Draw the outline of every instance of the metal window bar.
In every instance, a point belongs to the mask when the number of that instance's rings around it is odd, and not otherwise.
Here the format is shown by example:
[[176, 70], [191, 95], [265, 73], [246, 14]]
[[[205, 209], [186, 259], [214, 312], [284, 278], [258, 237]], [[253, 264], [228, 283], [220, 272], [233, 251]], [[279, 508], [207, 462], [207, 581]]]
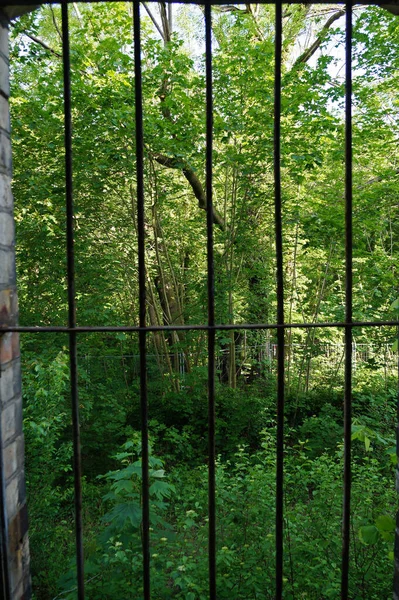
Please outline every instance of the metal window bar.
[[216, 428], [215, 405], [215, 291], [213, 240], [213, 198], [212, 175], [213, 129], [213, 101], [212, 78], [212, 38], [211, 15], [211, 6], [208, 2], [205, 7], [205, 45], [206, 63], [205, 67], [206, 81], [206, 186], [207, 208], [206, 222], [207, 240], [207, 265], [208, 277], [207, 281], [208, 293], [208, 421], [208, 511], [209, 523], [208, 546], [209, 581], [209, 592], [211, 600], [216, 600], [216, 482], [216, 459], [215, 440]]
[[352, 62], [352, 11], [351, 2], [346, 2], [345, 52], [346, 63], [345, 68], [345, 318], [346, 322], [345, 329], [345, 342], [346, 350], [345, 357], [344, 402], [344, 479], [343, 502], [342, 535], [342, 565], [341, 594], [342, 598], [348, 598], [349, 574], [350, 519], [351, 497], [351, 445], [352, 411], [351, 407], [352, 383], [352, 291]]
[[276, 456], [276, 568], [275, 576], [276, 590], [276, 599], [281, 600], [283, 592], [283, 560], [284, 556], [283, 541], [284, 528], [283, 517], [284, 492], [283, 485], [284, 453], [284, 343], [285, 338], [284, 315], [284, 290], [283, 257], [282, 212], [281, 183], [281, 84], [282, 40], [282, 1], [278, 0], [275, 7], [275, 70], [274, 93], [274, 149], [275, 223], [276, 265], [277, 300], [277, 323], [281, 326], [277, 331], [277, 433]]
[[[344, 493], [342, 527], [342, 566], [341, 599], [348, 599], [350, 524], [351, 460], [351, 407], [352, 335], [353, 327], [370, 327], [397, 326], [397, 320], [373, 321], [352, 321], [352, 80], [351, 62], [352, 48], [352, 2], [346, 2], [345, 141], [345, 215], [346, 223], [345, 246], [346, 295], [345, 304], [345, 320], [340, 322], [304, 323], [285, 323], [283, 300], [284, 296], [280, 144], [282, 22], [282, 1], [276, 0], [274, 137], [275, 225], [276, 247], [276, 275], [278, 306], [276, 323], [237, 324], [215, 324], [212, 201], [212, 56], [211, 5], [226, 4], [227, 0], [202, 1], [205, 6], [206, 97], [206, 155], [208, 302], [208, 323], [201, 325], [167, 326], [146, 326], [146, 298], [144, 240], [144, 170], [140, 6], [138, 1], [133, 2], [134, 59], [135, 80], [137, 188], [138, 208], [139, 296], [139, 326], [76, 326], [76, 315], [74, 285], [72, 133], [68, 6], [74, 0], [63, 0], [62, 6], [65, 133], [65, 175], [67, 220], [67, 257], [69, 317], [67, 327], [54, 326], [38, 327], [24, 326], [4, 327], [2, 331], [15, 331], [21, 333], [36, 333], [57, 332], [69, 334], [74, 459], [77, 580], [79, 600], [85, 599], [84, 589], [79, 416], [77, 369], [77, 334], [89, 332], [137, 332], [139, 336], [141, 405], [143, 509], [143, 576], [145, 600], [151, 598], [150, 585], [149, 494], [148, 477], [148, 411], [146, 369], [146, 337], [149, 332], [164, 331], [206, 331], [208, 335], [209, 460], [209, 593], [211, 600], [216, 600], [216, 528], [215, 445], [215, 331], [240, 330], [277, 330], [278, 357], [276, 492], [276, 600], [283, 598], [283, 516], [284, 384], [284, 336], [286, 328], [325, 328], [338, 327], [344, 329], [346, 350], [345, 360], [344, 447]], [[3, 0], [6, 5], [30, 5], [32, 0]], [[3, 578], [7, 581], [7, 562], [2, 551]], [[8, 600], [9, 594], [6, 589], [4, 597]], [[193, 0], [178, 0], [185, 3]], [[295, 0], [290, 4], [301, 3]]]
[[144, 203], [144, 161], [143, 128], [142, 74], [141, 61], [140, 2], [133, 2], [134, 63], [135, 77], [135, 107], [136, 129], [136, 156], [137, 178], [137, 210], [139, 277], [139, 322], [141, 330], [139, 334], [140, 370], [140, 388], [142, 459], [142, 543], [144, 600], [150, 600], [150, 533], [149, 476], [148, 417], [147, 376], [146, 341], [146, 286], [145, 263], [145, 226]]
[[71, 104], [70, 55], [68, 11], [68, 5], [64, 3], [62, 7], [62, 39], [63, 61], [64, 91], [65, 180], [66, 194], [67, 264], [68, 299], [69, 343], [70, 373], [71, 399], [73, 439], [74, 487], [77, 582], [79, 600], [84, 600], [84, 567], [83, 544], [82, 504], [82, 478], [80, 444], [78, 384], [77, 357], [77, 339], [75, 331], [76, 323], [75, 276], [74, 241], [73, 175], [72, 158], [72, 127]]

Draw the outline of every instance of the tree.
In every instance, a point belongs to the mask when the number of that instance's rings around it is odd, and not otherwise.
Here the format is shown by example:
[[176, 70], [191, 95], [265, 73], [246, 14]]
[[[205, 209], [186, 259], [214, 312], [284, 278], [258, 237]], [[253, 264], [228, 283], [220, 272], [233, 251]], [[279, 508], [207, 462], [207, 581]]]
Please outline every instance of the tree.
[[[71, 6], [74, 173], [78, 325], [138, 324], [138, 310], [134, 79], [132, 61], [131, 9], [125, 4]], [[200, 324], [206, 321], [205, 142], [203, 15], [200, 7], [169, 8], [163, 3], [142, 6], [145, 153], [145, 235], [148, 324]], [[344, 83], [341, 76], [343, 35], [341, 6], [292, 5], [284, 10], [282, 117], [283, 228], [286, 319], [292, 322], [341, 321], [344, 313]], [[214, 147], [214, 212], [217, 321], [227, 323], [274, 322], [276, 309], [275, 277], [273, 151], [274, 7], [249, 5], [213, 7]], [[67, 310], [64, 247], [63, 137], [60, 16], [58, 8], [44, 7], [39, 12], [25, 17], [14, 27], [13, 66], [13, 121], [21, 315], [21, 324], [65, 324]], [[357, 319], [384, 318], [397, 294], [398, 212], [396, 52], [398, 33], [396, 17], [375, 7], [355, 9], [354, 44], [354, 312]], [[341, 329], [293, 329], [286, 334], [287, 388], [289, 395], [287, 445], [292, 471], [303, 479], [288, 481], [287, 494], [301, 517], [311, 505], [321, 512], [327, 494], [335, 498], [341, 470], [336, 445], [340, 442], [341, 406], [339, 364], [325, 374], [318, 371], [327, 343], [341, 342]], [[237, 506], [249, 497], [254, 512], [259, 511], [251, 495], [258, 470], [265, 473], [263, 490], [272, 479], [275, 401], [273, 396], [273, 369], [259, 352], [273, 334], [261, 332], [218, 334], [218, 445], [222, 456], [221, 477], [233, 460]], [[189, 481], [186, 488], [196, 498], [206, 430], [205, 374], [206, 350], [202, 333], [154, 333], [148, 362], [152, 426], [170, 466], [184, 464], [174, 477]], [[122, 362], [136, 352], [135, 336], [90, 336], [79, 336], [79, 354], [123, 356], [118, 366], [97, 376], [81, 367], [84, 458], [90, 492], [101, 504], [96, 478], [108, 456], [138, 428], [137, 369]], [[42, 362], [31, 357], [27, 367], [40, 366], [40, 395], [30, 377], [25, 398], [32, 430], [43, 420], [38, 399], [45, 398], [56, 426], [48, 454], [57, 455], [68, 436], [68, 420], [56, 414], [65, 399], [50, 402]], [[364, 377], [354, 407], [367, 422], [357, 431], [388, 430], [392, 419], [390, 388], [364, 392], [369, 380]], [[25, 341], [25, 348], [58, 365], [63, 340]], [[374, 487], [376, 470], [388, 477], [382, 451], [379, 466], [359, 453], [355, 462], [360, 474], [370, 469]], [[194, 539], [201, 520], [187, 524], [175, 506], [174, 524]], [[386, 332], [361, 330], [356, 339], [367, 342], [385, 340]], [[300, 533], [291, 557], [300, 554], [302, 529], [291, 513], [292, 539]], [[317, 591], [302, 574], [301, 584], [315, 594], [337, 594], [337, 583]], [[245, 467], [233, 454], [243, 439], [250, 447]], [[236, 522], [223, 503], [220, 510], [224, 525], [234, 530]], [[366, 565], [375, 547], [361, 547], [356, 559]], [[63, 493], [56, 497], [67, 505], [68, 485], [57, 473]], [[364, 481], [358, 496], [369, 507]], [[194, 542], [175, 545], [176, 557]], [[175, 566], [176, 579], [194, 593]], [[231, 556], [226, 550], [220, 562], [227, 566]], [[270, 557], [271, 542], [267, 539], [262, 547]], [[117, 556], [117, 545], [102, 557]], [[373, 514], [371, 530], [379, 543]], [[291, 494], [302, 487], [300, 501]], [[317, 497], [319, 479], [325, 487]], [[245, 588], [258, 585], [255, 577]], [[329, 571], [329, 586], [336, 575]], [[363, 508], [362, 519], [371, 518]]]
[[[78, 308], [79, 323], [137, 322], [135, 193], [133, 79], [132, 71], [130, 16], [124, 7], [86, 8], [72, 9], [74, 134], [76, 216]], [[273, 11], [270, 6], [234, 5], [214, 9], [215, 173], [216, 287], [219, 322], [273, 321], [275, 312], [272, 151], [273, 61]], [[190, 50], [184, 39], [189, 10], [193, 35], [201, 44], [200, 8], [182, 9], [174, 15], [163, 4], [144, 6], [143, 72], [146, 158], [148, 314], [151, 325], [199, 322], [205, 318], [205, 272], [203, 212], [206, 206], [204, 179], [204, 78], [198, 48]], [[297, 319], [341, 319], [343, 296], [342, 242], [343, 238], [342, 171], [343, 125], [339, 106], [343, 98], [343, 86], [331, 65], [339, 60], [329, 53], [327, 44], [339, 43], [341, 29], [333, 30], [344, 12], [341, 7], [292, 5], [284, 14], [283, 129], [284, 222], [287, 315]], [[27, 16], [14, 29], [24, 43], [14, 50], [22, 59], [14, 69], [14, 106], [18, 108], [18, 120], [14, 122], [14, 152], [31, 129], [32, 150], [16, 163], [16, 197], [30, 194], [33, 169], [37, 178], [37, 137], [46, 147], [46, 165], [33, 212], [25, 207], [22, 228], [31, 223], [28, 241], [19, 247], [22, 262], [31, 263], [25, 296], [33, 297], [30, 286], [35, 285], [37, 304], [30, 303], [30, 322], [41, 313], [50, 278], [54, 279], [53, 257], [62, 265], [62, 186], [49, 183], [62, 180], [62, 143], [59, 16], [54, 8], [44, 9], [39, 14]], [[377, 9], [360, 10], [355, 22], [355, 56], [360, 70], [353, 85], [362, 112], [355, 111], [355, 150], [364, 162], [355, 164], [355, 182], [368, 212], [368, 197], [396, 176], [395, 158], [387, 159], [381, 139], [395, 142], [394, 101], [384, 105], [395, 68], [392, 46], [386, 52], [382, 25], [394, 36], [396, 19]], [[369, 221], [362, 220], [362, 245], [374, 265], [394, 259], [395, 233], [393, 206], [386, 211], [384, 203]], [[167, 357], [171, 374], [178, 361], [173, 352], [182, 350], [190, 336], [175, 333], [153, 336], [157, 352]], [[395, 266], [378, 268], [391, 274], [367, 311], [362, 291], [359, 296], [360, 319], [369, 311], [386, 310], [394, 293]], [[58, 292], [52, 291], [51, 318], [66, 308], [62, 269], [58, 266]], [[235, 339], [230, 334], [227, 374], [230, 385], [235, 386]], [[385, 223], [382, 252], [377, 260], [373, 238], [380, 224]], [[359, 246], [360, 272], [354, 283], [361, 291], [371, 275], [361, 276], [365, 263]], [[35, 99], [23, 83], [37, 77], [42, 84]], [[47, 259], [34, 251], [44, 239], [52, 250]], [[376, 60], [383, 60], [377, 87], [374, 78]], [[365, 55], [360, 48], [371, 31], [373, 36]], [[193, 358], [185, 353], [186, 370]], [[326, 245], [325, 230], [331, 232]], [[36, 122], [41, 112], [43, 124]], [[109, 264], [115, 275], [111, 281]]]

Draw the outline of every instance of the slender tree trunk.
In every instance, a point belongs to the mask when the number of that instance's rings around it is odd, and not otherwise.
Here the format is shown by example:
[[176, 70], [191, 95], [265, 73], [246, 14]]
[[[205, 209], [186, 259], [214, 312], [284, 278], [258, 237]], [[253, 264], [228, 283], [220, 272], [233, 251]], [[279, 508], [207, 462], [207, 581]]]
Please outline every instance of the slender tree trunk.
[[[294, 301], [294, 296], [296, 289], [296, 265], [297, 259], [298, 239], [299, 225], [298, 220], [296, 224], [292, 269], [292, 280], [290, 300], [289, 313], [289, 322], [292, 323], [292, 317]], [[287, 354], [287, 393], [291, 392], [290, 391], [291, 382], [292, 356], [292, 329], [289, 329], [287, 333], [287, 347], [288, 345]]]

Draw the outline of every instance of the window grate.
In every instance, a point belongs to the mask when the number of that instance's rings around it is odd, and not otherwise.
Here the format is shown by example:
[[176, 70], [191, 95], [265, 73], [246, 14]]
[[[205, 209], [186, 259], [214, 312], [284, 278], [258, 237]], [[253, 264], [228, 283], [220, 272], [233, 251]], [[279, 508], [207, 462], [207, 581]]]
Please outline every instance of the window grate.
[[[341, 599], [348, 598], [351, 481], [351, 400], [352, 378], [352, 327], [370, 327], [397, 326], [396, 320], [374, 321], [354, 321], [352, 317], [352, 68], [352, 2], [345, 3], [346, 24], [345, 121], [345, 208], [346, 232], [345, 247], [346, 261], [345, 320], [340, 322], [316, 323], [287, 323], [284, 319], [284, 295], [281, 174], [281, 73], [282, 51], [282, 1], [276, 1], [275, 34], [274, 133], [274, 165], [277, 314], [277, 323], [235, 324], [217, 324], [215, 320], [215, 287], [214, 282], [212, 168], [213, 116], [211, 8], [213, 4], [225, 4], [224, 0], [205, 3], [206, 106], [206, 139], [207, 257], [208, 323], [203, 325], [163, 326], [146, 326], [146, 311], [143, 114], [141, 47], [140, 2], [133, 2], [134, 66], [135, 77], [137, 198], [139, 274], [139, 326], [107, 326], [77, 327], [76, 322], [74, 256], [74, 231], [71, 97], [68, 1], [62, 2], [65, 138], [65, 177], [67, 221], [68, 326], [28, 327], [9, 327], [4, 330], [22, 333], [37, 333], [56, 332], [69, 334], [69, 348], [73, 428], [77, 581], [79, 600], [85, 600], [82, 522], [82, 499], [77, 362], [77, 338], [80, 332], [137, 332], [139, 337], [142, 440], [142, 480], [143, 510], [142, 523], [144, 600], [150, 600], [150, 554], [148, 413], [146, 340], [150, 332], [165, 331], [206, 331], [208, 339], [208, 373], [209, 545], [209, 598], [216, 600], [216, 567], [215, 396], [215, 336], [217, 331], [240, 330], [276, 330], [278, 370], [277, 395], [276, 506], [276, 600], [283, 599], [283, 543], [284, 525], [283, 516], [284, 494], [283, 468], [284, 462], [284, 345], [285, 329], [340, 328], [345, 331], [344, 432], [344, 492], [342, 526], [342, 568]], [[30, 4], [24, 0], [6, 0], [7, 5]]]
[[346, 61], [345, 68], [345, 280], [345, 348], [346, 346], [344, 381], [344, 480], [342, 530], [342, 567], [341, 594], [342, 598], [348, 598], [349, 570], [350, 520], [351, 498], [351, 450], [352, 408], [352, 303], [352, 242], [353, 238], [352, 231], [352, 10], [350, 4], [346, 4], [345, 56]]

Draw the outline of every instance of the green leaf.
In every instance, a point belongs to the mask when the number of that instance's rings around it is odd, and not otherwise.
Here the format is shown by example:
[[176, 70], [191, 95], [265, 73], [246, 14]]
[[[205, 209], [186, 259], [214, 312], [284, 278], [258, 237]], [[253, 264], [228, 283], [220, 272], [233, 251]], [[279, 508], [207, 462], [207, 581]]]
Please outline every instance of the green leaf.
[[131, 453], [127, 452], [123, 452], [115, 455], [115, 458], [120, 461], [121, 461], [125, 458], [129, 458], [131, 457]]
[[360, 527], [359, 532], [359, 538], [362, 543], [366, 545], [372, 545], [377, 543], [379, 539], [379, 532], [377, 528], [373, 524], [368, 526], [364, 526]]
[[117, 528], [123, 530], [129, 522], [135, 528], [140, 527], [142, 515], [140, 506], [138, 502], [125, 502], [117, 505], [103, 517], [103, 521], [112, 523]]
[[113, 483], [113, 487], [114, 493], [118, 495], [122, 491], [129, 493], [133, 492], [133, 482], [130, 480], [123, 479], [125, 480], [117, 481], [114, 485]]
[[398, 461], [397, 457], [396, 448], [397, 447], [393, 446], [386, 451], [386, 452], [389, 456], [390, 460], [390, 464], [391, 463], [395, 466], [397, 465]]
[[164, 469], [158, 469], [160, 470], [155, 470], [150, 472], [150, 476], [156, 478], [161, 478], [165, 477], [165, 473]]
[[161, 499], [165, 497], [170, 497], [172, 492], [172, 486], [166, 482], [161, 480], [156, 480], [150, 487], [150, 494], [154, 494], [158, 499]]
[[122, 562], [127, 562], [127, 558], [125, 552], [124, 552], [120, 550], [116, 552], [115, 557]]
[[394, 532], [395, 530], [395, 521], [391, 516], [387, 515], [381, 515], [376, 519], [375, 524], [377, 528], [380, 532]]
[[394, 310], [399, 311], [399, 298], [398, 298], [392, 302], [391, 307], [390, 305], [391, 310]]
[[139, 466], [133, 463], [129, 465], [123, 469], [113, 474], [109, 478], [114, 480], [129, 479], [132, 475], [136, 475], [141, 476], [141, 465]]

